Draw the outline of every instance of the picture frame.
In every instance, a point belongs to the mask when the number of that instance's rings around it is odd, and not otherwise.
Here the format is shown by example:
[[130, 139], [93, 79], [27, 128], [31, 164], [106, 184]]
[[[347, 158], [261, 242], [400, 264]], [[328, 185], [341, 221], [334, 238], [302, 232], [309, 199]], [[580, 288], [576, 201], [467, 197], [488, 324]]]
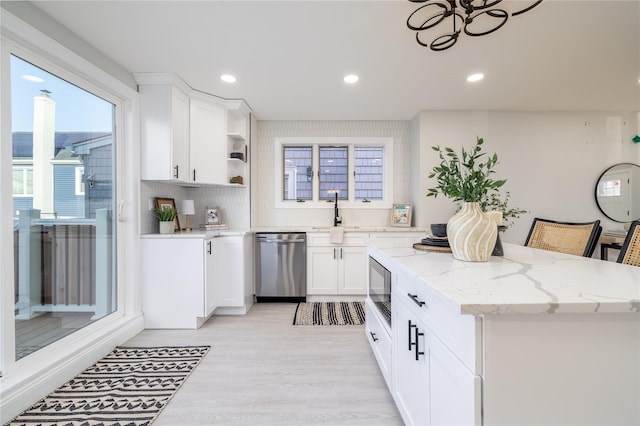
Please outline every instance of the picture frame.
[[394, 203], [392, 208], [391, 221], [391, 226], [402, 227], [411, 227], [412, 207], [412, 203]]
[[[175, 199], [171, 198], [156, 197], [155, 200], [156, 209], [159, 209], [167, 207], [174, 208], [172, 209], [176, 210]], [[174, 219], [174, 232], [180, 232], [181, 228], [179, 223], [178, 214]]]
[[220, 223], [219, 212], [218, 207], [206, 207], [206, 224], [213, 225], [219, 225]]

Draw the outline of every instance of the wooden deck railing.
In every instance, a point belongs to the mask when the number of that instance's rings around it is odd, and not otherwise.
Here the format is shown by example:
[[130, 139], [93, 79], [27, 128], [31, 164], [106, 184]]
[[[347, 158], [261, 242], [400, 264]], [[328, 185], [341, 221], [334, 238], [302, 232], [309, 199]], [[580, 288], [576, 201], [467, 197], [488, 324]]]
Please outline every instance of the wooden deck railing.
[[18, 225], [14, 232], [15, 300], [17, 318], [24, 319], [32, 318], [38, 312], [94, 312], [95, 320], [115, 310], [115, 286], [113, 282], [113, 261], [111, 211], [106, 209], [96, 210], [96, 219], [41, 219], [39, 210], [20, 210]]

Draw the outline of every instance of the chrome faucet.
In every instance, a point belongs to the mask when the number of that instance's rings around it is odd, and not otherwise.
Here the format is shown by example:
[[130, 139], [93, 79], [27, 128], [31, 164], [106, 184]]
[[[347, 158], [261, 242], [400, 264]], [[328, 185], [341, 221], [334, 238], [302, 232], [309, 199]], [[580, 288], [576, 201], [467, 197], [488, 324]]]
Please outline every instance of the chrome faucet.
[[336, 191], [335, 195], [334, 214], [334, 227], [338, 226], [338, 224], [342, 224], [342, 219], [340, 215], [339, 216], [338, 203], [338, 192]]

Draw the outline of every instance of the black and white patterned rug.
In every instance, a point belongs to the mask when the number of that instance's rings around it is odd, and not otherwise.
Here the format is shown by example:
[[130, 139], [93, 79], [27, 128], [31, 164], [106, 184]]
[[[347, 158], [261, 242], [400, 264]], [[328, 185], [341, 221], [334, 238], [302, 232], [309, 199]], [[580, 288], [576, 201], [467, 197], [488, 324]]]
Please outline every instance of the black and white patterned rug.
[[364, 302], [300, 302], [297, 307], [293, 322], [293, 325], [361, 325], [365, 323], [365, 317]]
[[149, 425], [153, 421], [209, 350], [210, 346], [189, 346], [187, 347], [118, 347], [96, 363], [15, 418], [6, 425], [79, 426], [138, 426]]

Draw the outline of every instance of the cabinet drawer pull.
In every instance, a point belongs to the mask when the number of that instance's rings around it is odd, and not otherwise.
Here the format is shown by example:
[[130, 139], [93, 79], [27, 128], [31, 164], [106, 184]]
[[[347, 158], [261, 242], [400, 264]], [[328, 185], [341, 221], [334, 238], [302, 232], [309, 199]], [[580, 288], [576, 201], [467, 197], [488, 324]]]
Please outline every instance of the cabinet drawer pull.
[[420, 307], [421, 307], [426, 304], [425, 303], [424, 301], [420, 301], [417, 294], [413, 294], [407, 293], [407, 294], [411, 299], [414, 303], [415, 303]]
[[379, 338], [377, 338], [375, 333], [373, 332], [369, 332], [371, 336], [373, 341], [375, 342], [379, 340]]
[[419, 351], [419, 336], [424, 336], [424, 333], [420, 333], [418, 328], [416, 326], [415, 331], [415, 360], [419, 362], [419, 357], [420, 355], [424, 355], [424, 351]]
[[411, 351], [413, 346], [417, 344], [412, 341], [413, 336], [412, 329], [415, 328], [417, 332], [417, 326], [414, 324], [412, 324], [411, 320], [408, 320], [408, 351]]

